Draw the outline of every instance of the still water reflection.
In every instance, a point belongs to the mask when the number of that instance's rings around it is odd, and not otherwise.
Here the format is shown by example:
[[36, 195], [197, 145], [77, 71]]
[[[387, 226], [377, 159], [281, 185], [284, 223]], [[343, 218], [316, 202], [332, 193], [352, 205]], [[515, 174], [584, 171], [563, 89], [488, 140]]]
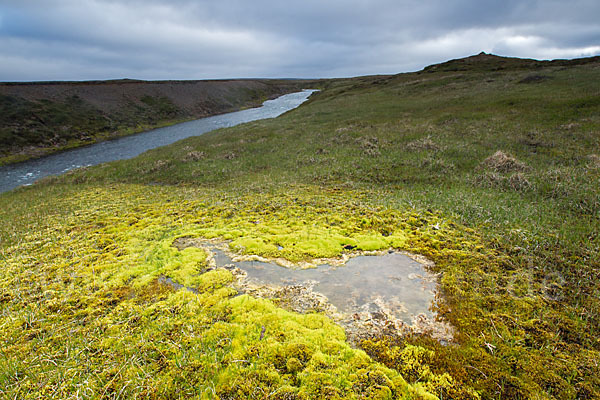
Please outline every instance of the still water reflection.
[[274, 263], [257, 261], [233, 261], [224, 251], [213, 249], [216, 265], [220, 267], [232, 264], [246, 272], [250, 281], [255, 284], [262, 284], [282, 286], [287, 285], [311, 285], [314, 291], [324, 295], [340, 311], [349, 314], [366, 311], [373, 313], [385, 311], [397, 319], [409, 324], [419, 315], [424, 315], [429, 318], [435, 317], [430, 309], [434, 300], [436, 287], [435, 278], [425, 270], [424, 265], [402, 254], [396, 252], [375, 256], [359, 256], [352, 258], [343, 266], [320, 265], [316, 268], [299, 270], [282, 267]]

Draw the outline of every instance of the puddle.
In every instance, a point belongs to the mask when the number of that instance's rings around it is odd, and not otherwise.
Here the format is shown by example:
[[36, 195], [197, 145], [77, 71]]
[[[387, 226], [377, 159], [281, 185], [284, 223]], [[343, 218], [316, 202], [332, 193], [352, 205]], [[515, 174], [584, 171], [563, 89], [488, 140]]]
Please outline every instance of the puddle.
[[338, 265], [340, 260], [332, 260], [331, 264], [317, 263], [317, 268], [297, 269], [284, 267], [272, 261], [253, 256], [241, 256], [229, 254], [226, 244], [181, 237], [173, 244], [180, 249], [191, 246], [202, 247], [213, 255], [211, 262], [213, 268], [226, 268], [232, 271], [237, 279], [237, 288], [241, 291], [255, 296], [272, 298], [281, 306], [299, 312], [317, 311], [325, 313], [345, 327], [350, 339], [356, 341], [366, 338], [381, 335], [417, 333], [426, 333], [443, 342], [452, 339], [452, 328], [447, 324], [436, 320], [436, 315], [431, 309], [435, 300], [437, 284], [435, 276], [426, 270], [426, 260], [398, 252], [380, 252], [367, 255], [353, 254], [344, 264]]
[[163, 275], [162, 275], [158, 278], [158, 282], [171, 287], [175, 289], [176, 290], [182, 289], [183, 288], [193, 293], [198, 293], [198, 290], [194, 288], [188, 287], [185, 286], [174, 281], [170, 278]]
[[310, 286], [314, 292], [324, 295], [339, 312], [353, 314], [361, 311], [380, 312], [384, 303], [394, 317], [409, 325], [421, 314], [433, 319], [433, 314], [429, 309], [435, 297], [435, 278], [430, 276], [421, 264], [405, 255], [398, 253], [392, 253], [376, 256], [358, 256], [350, 259], [342, 266], [321, 265], [310, 269], [292, 269], [283, 267], [274, 263], [258, 261], [233, 261], [223, 250], [213, 249], [216, 266], [223, 267], [232, 264], [247, 274], [248, 283], [258, 285], [297, 286]]

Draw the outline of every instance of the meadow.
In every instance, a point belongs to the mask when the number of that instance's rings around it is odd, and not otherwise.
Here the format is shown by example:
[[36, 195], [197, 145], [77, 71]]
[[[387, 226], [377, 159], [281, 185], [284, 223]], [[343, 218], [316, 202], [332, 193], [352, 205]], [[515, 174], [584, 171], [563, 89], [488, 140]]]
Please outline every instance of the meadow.
[[[139, 157], [75, 171], [0, 196], [0, 323], [3, 345], [0, 354], [0, 394], [7, 398], [210, 398], [295, 399], [328, 398], [580, 399], [600, 398], [600, 75], [598, 59], [548, 63], [481, 55], [436, 66], [415, 73], [322, 81], [310, 101], [279, 117], [212, 132], [144, 153]], [[440, 318], [454, 326], [456, 333], [451, 343], [440, 343], [430, 335], [375, 334], [355, 343], [318, 308], [302, 314], [288, 310], [282, 299], [253, 297], [236, 291], [230, 271], [211, 268], [203, 249], [174, 247], [177, 238], [224, 239], [232, 252], [299, 262], [325, 257], [341, 257], [350, 248], [365, 251], [396, 249], [423, 255], [435, 263], [431, 271], [439, 274], [440, 295], [435, 306]], [[177, 289], [164, 278], [185, 286]]]

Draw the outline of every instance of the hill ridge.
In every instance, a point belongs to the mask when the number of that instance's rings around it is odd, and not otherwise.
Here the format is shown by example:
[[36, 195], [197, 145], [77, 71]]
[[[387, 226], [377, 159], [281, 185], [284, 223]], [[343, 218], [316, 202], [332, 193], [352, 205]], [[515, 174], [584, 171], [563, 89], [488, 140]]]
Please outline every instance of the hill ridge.
[[600, 56], [584, 57], [580, 58], [568, 59], [540, 60], [530, 58], [508, 57], [482, 52], [475, 55], [450, 60], [440, 63], [430, 65], [424, 68], [421, 72], [440, 72], [469, 71], [492, 71], [516, 69], [536, 69], [548, 67], [563, 66], [572, 66], [593, 63], [600, 63]]

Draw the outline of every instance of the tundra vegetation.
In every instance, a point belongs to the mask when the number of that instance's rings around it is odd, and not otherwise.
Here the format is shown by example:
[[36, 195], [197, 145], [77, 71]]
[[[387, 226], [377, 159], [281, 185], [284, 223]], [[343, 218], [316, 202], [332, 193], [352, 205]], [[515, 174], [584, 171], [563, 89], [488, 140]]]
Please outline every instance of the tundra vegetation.
[[[7, 398], [204, 398], [301, 399], [322, 398], [587, 399], [600, 397], [600, 155], [600, 63], [597, 58], [564, 62], [540, 62], [481, 55], [426, 68], [418, 73], [322, 81], [319, 93], [297, 109], [279, 117], [212, 132], [145, 153], [137, 158], [74, 171], [0, 196], [0, 303], [1, 311], [0, 393]], [[454, 326], [456, 333], [451, 343], [441, 343], [426, 335], [374, 335], [358, 343], [349, 343], [343, 330], [317, 310], [303, 314], [288, 311], [281, 299], [255, 298], [233, 289], [231, 272], [210, 267], [203, 249], [191, 247], [179, 250], [172, 244], [182, 237], [226, 239], [232, 252], [300, 262], [322, 257], [339, 257], [350, 248], [368, 250], [396, 248], [425, 256], [435, 263], [441, 294], [435, 306], [440, 317]]]

